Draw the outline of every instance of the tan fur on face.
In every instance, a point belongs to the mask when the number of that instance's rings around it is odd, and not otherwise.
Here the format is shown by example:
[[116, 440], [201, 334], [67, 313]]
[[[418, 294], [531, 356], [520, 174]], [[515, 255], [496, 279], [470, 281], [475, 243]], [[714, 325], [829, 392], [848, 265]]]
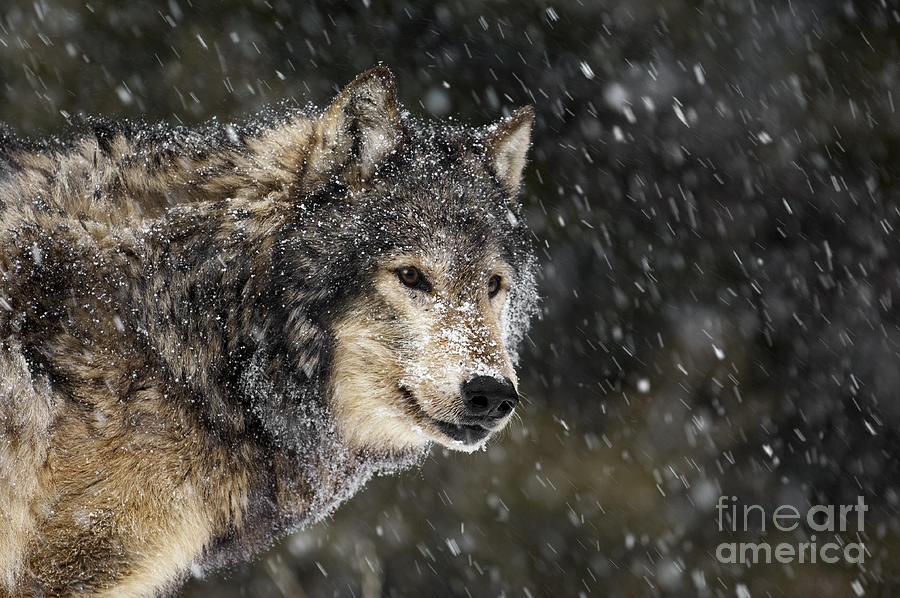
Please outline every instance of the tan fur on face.
[[[423, 424], [417, 421], [416, 414], [405, 401], [397, 384], [403, 372], [383, 335], [391, 334], [384, 322], [378, 321], [371, 312], [381, 307], [372, 301], [360, 300], [347, 310], [347, 316], [338, 321], [335, 327], [335, 350], [332, 380], [332, 406], [339, 429], [349, 446], [386, 451], [400, 451], [424, 445], [428, 440]], [[362, 313], [368, 314], [362, 318], [357, 315]]]
[[[375, 274], [375, 297], [358, 299], [335, 324], [334, 333], [336, 339], [332, 383], [332, 403], [341, 432], [353, 446], [397, 451], [435, 441], [454, 449], [473, 450], [479, 445], [464, 445], [445, 436], [435, 425], [435, 420], [457, 423], [465, 415], [459, 388], [467, 380], [477, 375], [507, 377], [515, 383], [515, 373], [500, 332], [500, 316], [507, 291], [503, 288], [492, 301], [487, 297], [486, 284], [491, 274], [499, 274], [507, 282], [511, 275], [507, 265], [497, 262], [475, 268], [475, 283], [461, 280], [451, 264], [436, 255], [424, 259], [416, 256], [398, 256], [386, 262]], [[412, 290], [402, 285], [397, 278], [396, 269], [409, 265], [417, 266], [434, 285], [431, 293]]]

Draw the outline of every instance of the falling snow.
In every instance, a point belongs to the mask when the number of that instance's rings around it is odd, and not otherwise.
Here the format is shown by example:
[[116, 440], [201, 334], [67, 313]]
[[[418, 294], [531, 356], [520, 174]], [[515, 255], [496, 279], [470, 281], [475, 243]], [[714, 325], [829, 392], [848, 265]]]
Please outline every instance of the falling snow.
[[[506, 4], [358, 2], [332, 6], [260, 0], [142, 3], [7, 0], [0, 14], [0, 118], [17, 134], [40, 138], [78, 125], [81, 113], [193, 125], [218, 116], [222, 141], [238, 144], [241, 119], [270, 105], [325, 105], [351, 77], [382, 60], [395, 74], [404, 111], [417, 116], [484, 124], [529, 103], [538, 114], [521, 199], [538, 261], [536, 278], [522, 281], [522, 293], [541, 293], [535, 326], [525, 335], [522, 313], [503, 313], [505, 341], [520, 347], [518, 371], [523, 402], [508, 430], [472, 456], [434, 450], [419, 473], [385, 477], [377, 462], [343, 486], [341, 496], [315, 496], [329, 518], [291, 537], [257, 562], [220, 575], [197, 567], [182, 596], [472, 595], [651, 596], [888, 595], [900, 575], [900, 436], [900, 212], [898, 208], [900, 16], [892, 2], [780, 2], [773, 0], [677, 3], [654, 0]], [[868, 505], [866, 565], [728, 566], [711, 556], [725, 535], [715, 527], [720, 495], [767, 508], [849, 503], [863, 495]], [[320, 418], [295, 390], [296, 402], [266, 423], [289, 441], [294, 428]], [[17, 326], [17, 302], [0, 293], [0, 328]], [[251, 367], [241, 383], [266, 398], [266, 373]], [[457, 357], [475, 352], [459, 328], [449, 328]], [[368, 488], [335, 512], [334, 507], [372, 476]], [[296, 466], [333, 475], [312, 457]], [[45, 257], [37, 245], [23, 248], [39, 264]], [[91, 526], [90, 513], [78, 513], [78, 524]], [[510, 210], [507, 225], [521, 224]]]

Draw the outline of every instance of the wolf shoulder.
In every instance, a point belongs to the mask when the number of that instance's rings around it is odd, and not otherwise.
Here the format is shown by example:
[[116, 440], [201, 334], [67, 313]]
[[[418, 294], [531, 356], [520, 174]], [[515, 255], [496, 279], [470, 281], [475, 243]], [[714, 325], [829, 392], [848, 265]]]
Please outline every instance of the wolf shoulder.
[[172, 207], [186, 203], [219, 200], [240, 195], [250, 181], [255, 194], [261, 185], [273, 184], [273, 163], [263, 163], [258, 152], [260, 145], [277, 145], [279, 140], [263, 140], [264, 135], [286, 121], [292, 121], [291, 131], [297, 131], [296, 123], [308, 120], [300, 110], [286, 109], [267, 112], [241, 123], [221, 123], [214, 120], [194, 128], [159, 123], [86, 117], [73, 121], [61, 136], [38, 139], [28, 139], [18, 135], [7, 125], [0, 125], [0, 222], [7, 228], [23, 220], [76, 219], [120, 227], [137, 226], [159, 217]]

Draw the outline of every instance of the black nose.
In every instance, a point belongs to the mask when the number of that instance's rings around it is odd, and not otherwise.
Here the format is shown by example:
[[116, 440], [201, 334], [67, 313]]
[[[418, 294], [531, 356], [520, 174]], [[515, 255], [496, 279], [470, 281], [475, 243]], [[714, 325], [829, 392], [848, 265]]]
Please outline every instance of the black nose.
[[503, 418], [513, 411], [519, 401], [518, 395], [511, 381], [507, 378], [499, 379], [488, 376], [476, 376], [463, 384], [461, 390], [462, 398], [469, 415], [486, 423]]

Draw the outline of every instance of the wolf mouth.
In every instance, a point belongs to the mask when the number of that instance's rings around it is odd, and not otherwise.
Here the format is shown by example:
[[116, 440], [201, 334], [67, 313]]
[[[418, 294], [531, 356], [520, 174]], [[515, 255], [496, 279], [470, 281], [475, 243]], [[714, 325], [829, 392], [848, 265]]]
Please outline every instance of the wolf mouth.
[[492, 433], [492, 430], [481, 425], [456, 423], [437, 419], [432, 417], [425, 412], [409, 389], [404, 387], [400, 387], [401, 392], [406, 400], [417, 412], [422, 417], [439, 430], [442, 434], [455, 441], [460, 442], [465, 445], [472, 445], [477, 443], [484, 439]]
[[432, 421], [441, 432], [452, 439], [467, 445], [475, 444], [488, 436], [493, 431], [480, 425], [475, 425], [459, 424], [438, 420], [432, 419]]

